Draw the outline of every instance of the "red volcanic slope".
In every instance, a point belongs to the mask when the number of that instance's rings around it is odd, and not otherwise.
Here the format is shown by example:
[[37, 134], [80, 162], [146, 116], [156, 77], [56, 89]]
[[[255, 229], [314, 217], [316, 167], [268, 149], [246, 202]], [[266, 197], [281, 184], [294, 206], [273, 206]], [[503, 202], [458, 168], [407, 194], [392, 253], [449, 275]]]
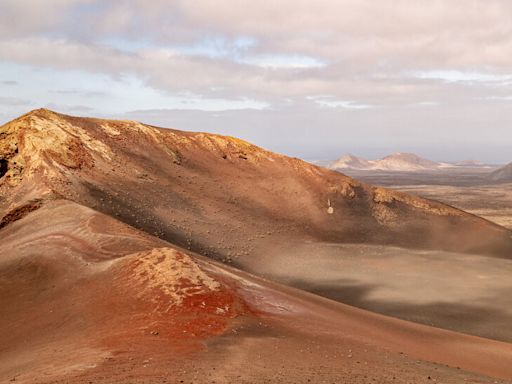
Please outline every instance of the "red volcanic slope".
[[[4, 313], [0, 320], [0, 378], [5, 381], [49, 383], [66, 382], [159, 382], [178, 379], [211, 382], [208, 377], [195, 377], [200, 372], [214, 372], [219, 382], [259, 382], [282, 375], [281, 382], [301, 382], [325, 380], [363, 382], [373, 379], [381, 381], [412, 382], [426, 381], [428, 376], [444, 382], [460, 382], [467, 378], [479, 383], [494, 381], [470, 372], [512, 379], [512, 345], [414, 324], [356, 309], [260, 279], [184, 251], [88, 208], [61, 199], [47, 204], [1, 230], [0, 297]], [[442, 365], [421, 362], [416, 359], [437, 362]], [[229, 367], [239, 367], [236, 373]]]
[[225, 258], [256, 257], [261, 250], [260, 238], [290, 241], [305, 239], [393, 243], [474, 251], [481, 248], [496, 256], [506, 256], [510, 245], [509, 231], [441, 204], [361, 184], [345, 176], [271, 153], [232, 138], [163, 130], [136, 123], [74, 118], [39, 109], [0, 128], [0, 380], [33, 383], [58, 383], [265, 382], [428, 382], [432, 379], [448, 383], [467, 381], [487, 383], [512, 378], [512, 345], [418, 325], [359, 310], [257, 278], [184, 249]]

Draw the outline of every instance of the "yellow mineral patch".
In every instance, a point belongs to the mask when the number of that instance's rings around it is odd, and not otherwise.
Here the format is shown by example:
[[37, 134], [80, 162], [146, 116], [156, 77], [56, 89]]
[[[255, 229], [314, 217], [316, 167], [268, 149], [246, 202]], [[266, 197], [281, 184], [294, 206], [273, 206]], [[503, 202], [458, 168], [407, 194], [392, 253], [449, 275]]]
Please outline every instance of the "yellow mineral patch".
[[109, 161], [113, 158], [113, 153], [107, 145], [91, 136], [86, 130], [69, 122], [60, 115], [49, 110], [41, 109], [29, 113], [0, 127], [0, 133], [2, 140], [0, 147], [0, 157], [8, 160], [8, 170], [5, 179], [9, 185], [14, 186], [22, 182], [22, 173], [24, 178], [29, 178], [37, 172], [50, 179], [59, 178], [62, 167], [72, 168], [80, 168], [85, 165], [93, 164], [94, 158], [102, 158]]
[[55, 117], [50, 119], [46, 118], [42, 118], [36, 115], [31, 117], [31, 128], [39, 134], [32, 134], [31, 137], [34, 142], [34, 149], [54, 149], [52, 150], [60, 149], [65, 150], [70, 136], [79, 139], [80, 143], [84, 145], [90, 150], [99, 154], [107, 160], [111, 160], [113, 155], [109, 147], [100, 141], [90, 136], [87, 131], [62, 119], [56, 114], [54, 114]]
[[398, 219], [398, 215], [391, 209], [385, 205], [381, 204], [378, 204], [372, 207], [372, 214], [375, 219], [382, 225], [388, 225], [393, 226], [399, 224]]
[[111, 124], [107, 122], [102, 122], [100, 125], [103, 130], [107, 133], [112, 136], [118, 136], [122, 133]]
[[395, 200], [395, 194], [390, 191], [383, 188], [375, 188], [373, 191], [373, 198], [374, 202], [379, 203], [389, 203]]
[[188, 144], [198, 144], [211, 151], [222, 152], [230, 155], [234, 157], [239, 156], [245, 159], [263, 158], [272, 161], [276, 158], [281, 157], [281, 155], [274, 154], [258, 147], [243, 140], [227, 136], [199, 133], [192, 136]]
[[355, 197], [356, 195], [354, 188], [354, 186], [348, 181], [341, 181], [343, 182], [332, 185], [329, 185], [329, 191], [330, 193], [339, 194], [344, 197], [347, 198], [351, 199]]
[[158, 129], [142, 124], [138, 122], [126, 122], [126, 127], [134, 131], [140, 132], [152, 138], [156, 141], [159, 142], [162, 135], [162, 134]]
[[179, 306], [186, 297], [215, 291], [220, 288], [220, 283], [209, 276], [187, 255], [170, 248], [159, 248], [135, 254], [130, 256], [130, 262], [134, 266], [133, 271], [136, 284], [140, 287], [139, 292], [139, 297], [153, 297], [152, 299], [156, 304], [159, 300], [154, 295], [154, 291], [157, 290], [169, 298], [167, 310], [175, 306]]
[[463, 214], [463, 212], [445, 205], [418, 197], [394, 191], [379, 187], [373, 188], [373, 201], [379, 204], [386, 203], [390, 203], [394, 201], [397, 201], [419, 209], [424, 210], [432, 214], [443, 216], [459, 216]]

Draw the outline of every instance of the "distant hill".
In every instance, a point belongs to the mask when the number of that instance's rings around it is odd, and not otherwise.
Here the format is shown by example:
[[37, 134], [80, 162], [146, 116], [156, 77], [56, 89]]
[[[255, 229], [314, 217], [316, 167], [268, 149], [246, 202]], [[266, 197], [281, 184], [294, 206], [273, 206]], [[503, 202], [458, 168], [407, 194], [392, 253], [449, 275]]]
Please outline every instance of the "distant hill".
[[337, 160], [329, 165], [329, 169], [370, 169], [372, 165], [371, 161], [358, 157], [351, 154], [348, 154], [341, 157]]
[[512, 163], [510, 163], [492, 172], [487, 176], [488, 180], [495, 182], [512, 182]]
[[411, 153], [395, 153], [375, 162], [373, 169], [387, 170], [406, 171], [426, 170], [431, 169], [435, 169], [439, 168], [443, 166], [443, 164], [428, 160], [420, 157], [415, 154]]
[[436, 162], [422, 158], [415, 154], [411, 153], [396, 153], [377, 160], [368, 160], [352, 155], [344, 155], [339, 159], [329, 164], [328, 168], [335, 170], [353, 169], [358, 170], [373, 170], [396, 171], [416, 171], [433, 170], [452, 166], [449, 164]]

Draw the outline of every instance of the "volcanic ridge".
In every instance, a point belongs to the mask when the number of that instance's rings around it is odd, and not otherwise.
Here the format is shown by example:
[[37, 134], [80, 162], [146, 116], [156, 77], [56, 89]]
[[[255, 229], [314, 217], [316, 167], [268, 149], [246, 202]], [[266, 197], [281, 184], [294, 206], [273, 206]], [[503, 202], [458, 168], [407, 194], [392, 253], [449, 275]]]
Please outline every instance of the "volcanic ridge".
[[[0, 357], [0, 381], [28, 383], [159, 383], [163, 382], [226, 383], [387, 382], [503, 383], [512, 381], [512, 345], [505, 334], [490, 335], [464, 324], [437, 324], [435, 316], [410, 322], [392, 308], [377, 314], [330, 299], [326, 292], [308, 293], [301, 289], [305, 279], [269, 281], [271, 262], [279, 262], [280, 249], [313, 246], [323, 250], [341, 247], [399, 249], [427, 258], [433, 251], [454, 255], [453, 260], [480, 257], [499, 266], [512, 262], [512, 232], [478, 217], [437, 202], [365, 184], [337, 172], [274, 153], [232, 137], [159, 128], [135, 122], [72, 117], [40, 108], [0, 127]], [[298, 263], [300, 259], [292, 256], [285, 262]]]

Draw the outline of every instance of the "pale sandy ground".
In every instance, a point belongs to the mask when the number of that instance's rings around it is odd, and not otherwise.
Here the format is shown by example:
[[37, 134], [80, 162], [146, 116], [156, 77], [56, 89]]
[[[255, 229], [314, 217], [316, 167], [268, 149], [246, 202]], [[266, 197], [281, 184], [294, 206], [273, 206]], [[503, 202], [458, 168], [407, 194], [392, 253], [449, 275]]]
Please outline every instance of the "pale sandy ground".
[[376, 246], [357, 244], [337, 244], [305, 242], [301, 243], [289, 243], [285, 246], [276, 246], [258, 259], [241, 259], [243, 268], [285, 284], [309, 291], [354, 306], [416, 322], [504, 341], [512, 342], [512, 278], [512, 260], [481, 256], [434, 251], [410, 250], [396, 247]]

